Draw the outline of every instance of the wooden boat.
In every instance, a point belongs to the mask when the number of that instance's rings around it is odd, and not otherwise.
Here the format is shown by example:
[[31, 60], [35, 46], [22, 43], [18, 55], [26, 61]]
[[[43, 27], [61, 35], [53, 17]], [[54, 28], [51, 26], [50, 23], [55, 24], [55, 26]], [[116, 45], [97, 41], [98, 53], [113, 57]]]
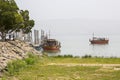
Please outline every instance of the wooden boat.
[[55, 39], [46, 39], [43, 44], [42, 47], [44, 51], [59, 51], [61, 46], [60, 42], [59, 42]]
[[51, 39], [50, 36], [50, 31], [49, 33], [49, 37], [47, 34], [45, 35], [43, 30], [41, 30], [41, 46], [43, 50], [43, 51], [48, 52], [59, 52], [61, 47], [61, 46], [60, 42], [55, 39]]
[[109, 39], [105, 38], [101, 38], [93, 37], [92, 41], [91, 39], [89, 40], [91, 43], [92, 44], [108, 44], [109, 43]]

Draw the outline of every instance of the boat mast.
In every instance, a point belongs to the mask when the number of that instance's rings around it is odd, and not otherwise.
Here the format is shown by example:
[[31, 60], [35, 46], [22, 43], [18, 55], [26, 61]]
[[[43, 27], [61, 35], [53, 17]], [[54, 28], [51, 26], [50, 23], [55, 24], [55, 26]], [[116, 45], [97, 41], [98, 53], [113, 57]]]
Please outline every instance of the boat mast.
[[41, 30], [41, 41], [43, 41], [45, 36], [44, 35], [44, 30]]
[[50, 40], [50, 29], [49, 32], [49, 37], [48, 37]]
[[93, 41], [94, 39], [94, 33], [92, 34], [93, 36]]

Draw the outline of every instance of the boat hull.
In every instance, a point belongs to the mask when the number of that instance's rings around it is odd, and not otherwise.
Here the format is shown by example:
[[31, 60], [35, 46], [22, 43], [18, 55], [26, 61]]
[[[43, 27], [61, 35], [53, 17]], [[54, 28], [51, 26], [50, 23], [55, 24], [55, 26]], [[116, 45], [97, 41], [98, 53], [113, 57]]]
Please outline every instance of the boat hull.
[[54, 39], [46, 39], [43, 44], [42, 47], [44, 51], [60, 51], [61, 44], [59, 44], [61, 43]]
[[90, 40], [91, 44], [108, 44], [109, 40]]
[[51, 50], [52, 51], [56, 50], [60, 50], [60, 47], [56, 46], [45, 46], [44, 45], [43, 50], [47, 51], [45, 50]]

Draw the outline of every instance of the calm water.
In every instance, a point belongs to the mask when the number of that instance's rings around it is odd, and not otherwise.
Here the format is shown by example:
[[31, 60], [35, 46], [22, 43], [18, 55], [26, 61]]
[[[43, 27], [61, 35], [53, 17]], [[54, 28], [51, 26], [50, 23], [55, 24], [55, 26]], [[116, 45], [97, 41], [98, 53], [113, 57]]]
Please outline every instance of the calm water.
[[[75, 56], [79, 56], [90, 55], [95, 56], [112, 57], [120, 57], [120, 26], [120, 21], [118, 20], [104, 20], [84, 19], [61, 19], [57, 20], [58, 19], [54, 20], [50, 20], [40, 21], [41, 24], [37, 24], [41, 27], [37, 27], [36, 29], [42, 29], [46, 31], [44, 32], [50, 33], [47, 31], [51, 30], [51, 38], [54, 38], [60, 41], [61, 43], [61, 52], [56, 54], [51, 54], [50, 52], [50, 55], [67, 55], [69, 54]], [[98, 37], [105, 37], [109, 38], [109, 44], [107, 45], [91, 45], [89, 41], [89, 38], [92, 38], [92, 34], [94, 31], [95, 36]], [[90, 35], [87, 35], [88, 34]], [[115, 35], [116, 34], [118, 35]]]
[[48, 55], [67, 55], [69, 54], [75, 56], [80, 56], [89, 55], [94, 56], [109, 57], [120, 57], [120, 35], [111, 35], [107, 36], [109, 39], [109, 44], [105, 45], [91, 45], [89, 41], [89, 38], [93, 37], [90, 35], [78, 35], [80, 36], [76, 35], [78, 36], [58, 36], [54, 38], [58, 39], [61, 43], [62, 48], [61, 46], [61, 52], [57, 53], [51, 53]]

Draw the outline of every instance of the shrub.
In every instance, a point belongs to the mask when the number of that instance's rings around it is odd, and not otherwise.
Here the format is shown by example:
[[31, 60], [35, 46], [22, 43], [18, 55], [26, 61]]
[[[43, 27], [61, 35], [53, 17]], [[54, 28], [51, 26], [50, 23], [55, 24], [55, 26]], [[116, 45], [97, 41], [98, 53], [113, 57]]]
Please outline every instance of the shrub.
[[53, 57], [57, 58], [73, 58], [73, 56], [71, 55], [60, 55], [56, 56]]
[[4, 78], [0, 79], [1, 80], [7, 80], [7, 79], [3, 77]]
[[13, 75], [17, 72], [18, 72], [22, 69], [28, 66], [29, 65], [31, 65], [37, 62], [39, 58], [39, 57], [33, 54], [28, 54], [28, 58], [26, 58], [23, 60], [17, 60], [10, 62], [7, 64], [7, 69], [6, 67], [7, 72], [9, 75]]
[[36, 59], [35, 61], [35, 58], [27, 58], [23, 60], [25, 61], [27, 65], [31, 65], [35, 63]]
[[71, 58], [74, 56], [70, 55], [64, 55], [65, 59], [66, 57]]
[[86, 56], [82, 56], [82, 58], [92, 58], [92, 56], [90, 55], [84, 55]]
[[7, 70], [10, 75], [14, 75], [15, 73], [16, 72], [17, 72], [25, 67], [26, 67], [26, 65], [25, 61], [21, 60], [17, 60], [10, 62], [9, 64], [8, 62], [7, 69]]
[[39, 57], [36, 55], [29, 53], [28, 56], [28, 58], [25, 58], [24, 61], [25, 61], [27, 65], [31, 65], [38, 61]]
[[37, 56], [33, 54], [31, 54], [33, 53], [28, 53], [28, 58], [35, 58]]

